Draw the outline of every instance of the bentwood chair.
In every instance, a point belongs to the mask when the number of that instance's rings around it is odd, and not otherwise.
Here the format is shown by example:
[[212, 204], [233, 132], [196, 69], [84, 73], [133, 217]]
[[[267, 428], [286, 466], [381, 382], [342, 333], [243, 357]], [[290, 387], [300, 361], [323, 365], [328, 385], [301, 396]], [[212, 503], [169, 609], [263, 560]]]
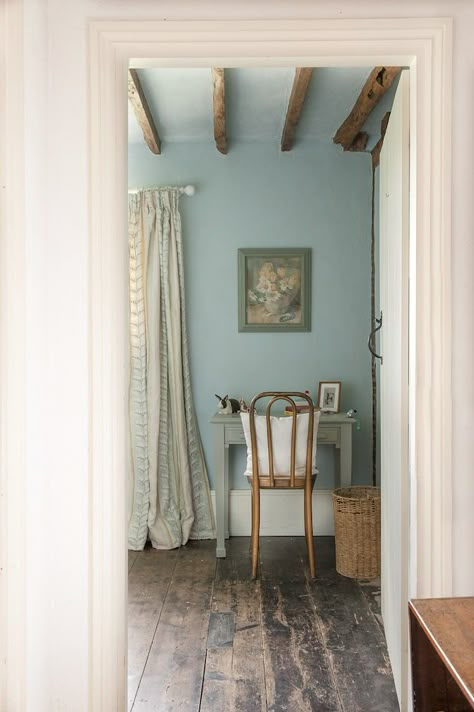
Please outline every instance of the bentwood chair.
[[[252, 488], [252, 521], [251, 536], [252, 578], [256, 578], [258, 565], [260, 518], [260, 489], [304, 489], [304, 521], [310, 574], [313, 579], [315, 575], [315, 564], [312, 513], [312, 492], [317, 474], [315, 461], [317, 434], [320, 412], [315, 410], [313, 402], [307, 394], [299, 392], [263, 392], [256, 395], [251, 402], [248, 413], [240, 413], [247, 445], [247, 469], [245, 474]], [[286, 404], [284, 417], [277, 417], [271, 414], [274, 404]], [[269, 399], [263, 416], [256, 413], [256, 403], [262, 399]], [[295, 403], [295, 398], [307, 400], [306, 412], [298, 412], [300, 405]]]

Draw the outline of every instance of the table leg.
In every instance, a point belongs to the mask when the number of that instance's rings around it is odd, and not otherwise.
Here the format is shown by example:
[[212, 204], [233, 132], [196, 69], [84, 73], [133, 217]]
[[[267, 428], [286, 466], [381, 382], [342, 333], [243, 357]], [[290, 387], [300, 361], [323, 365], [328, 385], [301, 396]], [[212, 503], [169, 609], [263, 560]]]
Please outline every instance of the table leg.
[[347, 487], [351, 486], [352, 480], [352, 425], [342, 425], [341, 428], [340, 463], [340, 487]]
[[230, 535], [229, 530], [229, 445], [227, 444], [224, 449], [225, 450], [224, 455], [224, 526], [225, 538], [228, 539]]
[[214, 428], [214, 460], [215, 470], [214, 474], [215, 478], [216, 512], [216, 534], [217, 538], [216, 557], [221, 558], [226, 558], [225, 537], [225, 501], [226, 479], [228, 479], [228, 472], [226, 472], [226, 460], [224, 442], [224, 426], [216, 425]]

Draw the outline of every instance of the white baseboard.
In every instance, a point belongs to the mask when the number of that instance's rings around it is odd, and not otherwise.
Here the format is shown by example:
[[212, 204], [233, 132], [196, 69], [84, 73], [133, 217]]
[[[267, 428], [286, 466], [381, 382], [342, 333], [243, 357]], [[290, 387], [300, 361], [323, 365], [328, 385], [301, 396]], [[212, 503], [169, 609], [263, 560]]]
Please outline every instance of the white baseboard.
[[[304, 536], [303, 492], [299, 490], [291, 491], [285, 490], [261, 491], [261, 523], [260, 534], [265, 536]], [[229, 523], [230, 535], [237, 536], [249, 536], [251, 524], [251, 490], [230, 490], [229, 507]], [[334, 536], [334, 524], [332, 502], [332, 490], [314, 490], [313, 495], [313, 530], [315, 535], [324, 536]], [[215, 513], [215, 491], [211, 490], [211, 494], [213, 506]]]

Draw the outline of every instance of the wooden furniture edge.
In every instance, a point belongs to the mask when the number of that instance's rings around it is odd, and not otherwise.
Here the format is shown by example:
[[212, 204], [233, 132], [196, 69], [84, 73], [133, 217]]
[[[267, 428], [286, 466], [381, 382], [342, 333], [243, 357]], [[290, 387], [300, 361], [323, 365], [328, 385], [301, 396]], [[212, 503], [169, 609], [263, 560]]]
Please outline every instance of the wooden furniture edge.
[[431, 629], [424, 619], [422, 614], [416, 607], [417, 604], [429, 601], [452, 601], [473, 600], [473, 597], [448, 597], [444, 598], [414, 599], [409, 600], [409, 609], [417, 620], [421, 628], [428, 638], [434, 650], [458, 685], [465, 698], [474, 708], [474, 692], [469, 689], [446, 653], [437, 641]]

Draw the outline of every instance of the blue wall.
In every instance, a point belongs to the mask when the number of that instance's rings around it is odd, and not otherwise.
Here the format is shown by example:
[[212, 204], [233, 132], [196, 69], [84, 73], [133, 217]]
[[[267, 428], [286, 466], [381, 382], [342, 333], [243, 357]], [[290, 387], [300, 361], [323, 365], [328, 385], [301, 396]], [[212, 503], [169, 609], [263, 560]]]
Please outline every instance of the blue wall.
[[[190, 357], [195, 404], [212, 487], [213, 483], [212, 432], [208, 420], [217, 407], [214, 392], [249, 399], [258, 391], [276, 389], [309, 389], [315, 398], [319, 380], [342, 380], [341, 411], [357, 407], [361, 431], [354, 431], [353, 482], [369, 483], [371, 479], [371, 396], [370, 363], [367, 340], [370, 329], [370, 205], [371, 171], [370, 154], [343, 153], [334, 145], [302, 143], [283, 155], [274, 144], [243, 143], [231, 146], [228, 156], [220, 155], [212, 144], [165, 144], [163, 156], [155, 156], [143, 145], [132, 145], [129, 150], [129, 185], [135, 187], [194, 184], [197, 192], [193, 198], [183, 197], [180, 204], [183, 223], [187, 312], [190, 346]], [[312, 247], [312, 331], [307, 333], [239, 333], [237, 325], [237, 250], [241, 247], [287, 247]], [[334, 456], [331, 448], [319, 448], [318, 461], [321, 473], [317, 486], [324, 488], [334, 486]], [[244, 448], [231, 448], [231, 487], [243, 489], [247, 486], [242, 476], [245, 467]]]

